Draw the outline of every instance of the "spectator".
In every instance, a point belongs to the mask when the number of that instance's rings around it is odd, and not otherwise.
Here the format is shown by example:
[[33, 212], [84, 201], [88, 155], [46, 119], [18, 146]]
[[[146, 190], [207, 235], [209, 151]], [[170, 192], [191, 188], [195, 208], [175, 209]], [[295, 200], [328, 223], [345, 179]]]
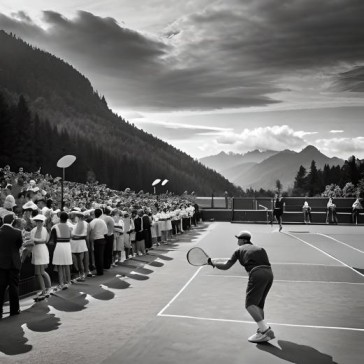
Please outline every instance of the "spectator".
[[122, 217], [124, 234], [124, 244], [125, 258], [128, 259], [132, 255], [131, 234], [134, 233], [134, 223], [129, 214], [127, 211], [122, 211]]
[[333, 202], [332, 198], [329, 198], [329, 200], [327, 204], [326, 223], [327, 224], [331, 223], [332, 222], [336, 224], [338, 223], [337, 213], [336, 210], [336, 206]]
[[304, 219], [304, 223], [306, 224], [310, 224], [312, 222], [311, 209], [311, 208], [308, 203], [306, 199], [302, 208]]
[[110, 216], [111, 210], [108, 206], [103, 209], [103, 213], [101, 217], [105, 222], [107, 226], [107, 230], [105, 247], [104, 252], [104, 269], [110, 269], [111, 266], [113, 262], [113, 257], [114, 235], [114, 225], [115, 223], [112, 217]]
[[19, 296], [19, 282], [21, 263], [19, 251], [23, 243], [21, 232], [18, 230], [13, 228], [12, 225], [14, 218], [13, 214], [4, 215], [3, 221], [3, 225], [0, 229], [0, 319], [2, 318], [3, 312], [3, 307], [6, 289], [9, 287], [10, 316], [16, 315], [20, 313]]
[[65, 212], [60, 212], [60, 222], [52, 227], [50, 240], [50, 244], [55, 244], [52, 264], [55, 265], [58, 272], [58, 277], [59, 283], [54, 291], [63, 290], [68, 288], [71, 281], [70, 266], [73, 264], [72, 257], [70, 239], [71, 241], [71, 229], [67, 223], [68, 218], [68, 214]]
[[144, 233], [145, 245], [145, 250], [147, 254], [150, 248], [152, 248], [152, 238], [151, 227], [152, 223], [151, 212], [149, 208], [144, 208], [142, 217]]
[[40, 214], [31, 219], [36, 222], [36, 227], [31, 230], [30, 235], [31, 240], [33, 244], [32, 255], [32, 261], [31, 261], [35, 268], [34, 272], [37, 280], [41, 289], [41, 293], [34, 299], [37, 301], [45, 299], [47, 297], [49, 297], [51, 289], [51, 282], [50, 278], [48, 274], [45, 270], [49, 263], [49, 252], [46, 244], [49, 239], [49, 235], [44, 225], [46, 219], [44, 215]]
[[358, 224], [358, 219], [360, 211], [363, 210], [363, 207], [361, 203], [361, 199], [359, 198], [357, 198], [353, 204], [352, 207], [352, 223]]
[[88, 256], [88, 249], [86, 240], [88, 233], [88, 223], [84, 219], [84, 213], [78, 208], [74, 208], [69, 215], [73, 215], [75, 224], [72, 225], [71, 240], [70, 242], [71, 246], [71, 250], [73, 258], [73, 263], [75, 268], [78, 273], [78, 278], [77, 276], [76, 281], [84, 282], [86, 277], [86, 272], [88, 272], [88, 265], [86, 271], [84, 263], [85, 256]]
[[90, 240], [93, 247], [95, 263], [97, 275], [103, 275], [104, 269], [104, 253], [106, 241], [106, 237], [108, 232], [107, 226], [104, 220], [100, 218], [102, 214], [102, 210], [98, 208], [94, 211], [95, 217], [90, 223]]
[[121, 216], [120, 215], [120, 211], [116, 209], [113, 211], [114, 227], [114, 236], [113, 257], [113, 264], [116, 265], [120, 262], [122, 261], [122, 254], [124, 251], [124, 222]]
[[145, 247], [145, 233], [143, 223], [143, 217], [144, 211], [140, 208], [137, 213], [137, 215], [134, 220], [134, 223], [136, 235], [136, 251], [137, 255], [144, 255], [146, 254]]

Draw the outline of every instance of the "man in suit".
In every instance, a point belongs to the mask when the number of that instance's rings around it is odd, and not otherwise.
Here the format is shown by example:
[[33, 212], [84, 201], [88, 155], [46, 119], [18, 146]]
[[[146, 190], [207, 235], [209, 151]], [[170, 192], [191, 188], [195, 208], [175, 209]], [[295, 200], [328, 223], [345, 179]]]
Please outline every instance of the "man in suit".
[[0, 319], [2, 318], [5, 295], [5, 292], [8, 286], [9, 288], [10, 316], [16, 315], [20, 313], [19, 306], [19, 282], [21, 263], [19, 250], [23, 243], [21, 231], [17, 229], [13, 228], [12, 224], [14, 220], [14, 214], [7, 214], [3, 220], [4, 224], [0, 227]]

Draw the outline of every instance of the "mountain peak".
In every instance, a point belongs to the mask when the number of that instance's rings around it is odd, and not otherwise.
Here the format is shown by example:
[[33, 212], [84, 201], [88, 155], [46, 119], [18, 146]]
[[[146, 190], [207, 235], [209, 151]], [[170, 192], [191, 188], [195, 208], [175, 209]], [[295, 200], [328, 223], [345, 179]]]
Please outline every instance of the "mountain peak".
[[308, 152], [312, 153], [313, 152], [317, 153], [317, 152], [321, 153], [316, 147], [312, 145], [309, 145], [307, 146], [303, 149], [302, 149], [301, 153], [305, 153]]

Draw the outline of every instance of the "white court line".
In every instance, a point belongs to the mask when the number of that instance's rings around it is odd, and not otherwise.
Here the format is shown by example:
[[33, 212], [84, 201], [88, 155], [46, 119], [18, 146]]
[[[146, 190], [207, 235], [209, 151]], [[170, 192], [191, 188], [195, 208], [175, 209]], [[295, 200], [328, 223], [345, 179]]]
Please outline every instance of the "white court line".
[[203, 267], [204, 266], [201, 266], [188, 281], [182, 288], [169, 302], [157, 315], [157, 316], [161, 316], [166, 309], [175, 301], [178, 297], [187, 287], [197, 275]]
[[[355, 331], [364, 332], [364, 328], [359, 328], [337, 327], [325, 326], [309, 325], [291, 324], [279, 323], [269, 322], [270, 325], [282, 326], [291, 327], [307, 328], [322, 329], [343, 330], [350, 331]], [[214, 318], [200, 317], [181, 315], [162, 314], [158, 316], [166, 317], [181, 318], [200, 320], [211, 321], [226, 322], [241, 323], [248, 324], [252, 324], [256, 325], [256, 323], [252, 321], [237, 320], [229, 319], [218, 319]]]
[[[316, 263], [292, 262], [270, 262], [272, 266], [272, 267], [276, 265], [298, 265], [313, 266], [317, 266], [334, 267], [341, 267], [341, 265], [329, 265], [320, 263]], [[231, 258], [218, 258], [220, 259], [224, 259], [228, 260]]]
[[335, 241], [336, 242], [337, 242], [350, 248], [361, 253], [364, 253], [364, 251], [361, 250], [351, 246], [351, 245], [348, 244], [338, 240], [330, 236], [320, 233], [315, 233], [318, 235], [320, 235], [328, 238]]
[[[349, 284], [360, 285], [364, 285], [364, 282], [351, 282], [341, 281], [343, 282], [337, 281], [309, 281], [289, 280], [284, 280], [274, 279], [274, 282], [278, 282], [295, 283], [311, 283], [330, 284]], [[214, 275], [205, 274], [207, 275], [202, 275], [203, 277], [207, 276], [208, 277], [214, 277], [233, 278], [237, 278], [246, 279], [250, 278], [248, 276], [228, 275], [222, 275], [218, 274]]]
[[282, 233], [300, 241], [309, 246], [317, 250], [331, 258], [337, 261], [343, 265], [347, 267], [356, 273], [363, 277], [364, 277], [364, 275], [340, 260], [331, 255], [317, 247], [307, 242], [302, 239], [295, 236], [291, 234], [286, 232], [282, 232]]

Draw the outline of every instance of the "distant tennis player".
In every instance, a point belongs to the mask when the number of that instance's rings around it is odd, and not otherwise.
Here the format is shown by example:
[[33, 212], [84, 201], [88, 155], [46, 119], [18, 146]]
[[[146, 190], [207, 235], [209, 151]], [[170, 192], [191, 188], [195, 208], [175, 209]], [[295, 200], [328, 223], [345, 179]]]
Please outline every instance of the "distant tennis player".
[[221, 270], [226, 270], [233, 266], [238, 261], [246, 270], [249, 274], [249, 278], [246, 293], [245, 307], [249, 313], [258, 325], [257, 333], [248, 338], [248, 341], [256, 343], [266, 342], [275, 338], [274, 333], [264, 320], [264, 308], [265, 300], [273, 282], [273, 275], [268, 257], [266, 252], [263, 248], [253, 245], [251, 241], [251, 234], [247, 231], [241, 231], [237, 236], [239, 248], [233, 254], [229, 260], [221, 262], [222, 259], [217, 258], [209, 260], [209, 264]]
[[274, 217], [276, 219], [278, 224], [279, 224], [279, 231], [283, 230], [282, 229], [282, 219], [284, 207], [284, 203], [280, 194], [276, 194], [274, 199], [274, 203], [273, 212], [271, 220], [271, 225], [273, 225], [273, 221]]

